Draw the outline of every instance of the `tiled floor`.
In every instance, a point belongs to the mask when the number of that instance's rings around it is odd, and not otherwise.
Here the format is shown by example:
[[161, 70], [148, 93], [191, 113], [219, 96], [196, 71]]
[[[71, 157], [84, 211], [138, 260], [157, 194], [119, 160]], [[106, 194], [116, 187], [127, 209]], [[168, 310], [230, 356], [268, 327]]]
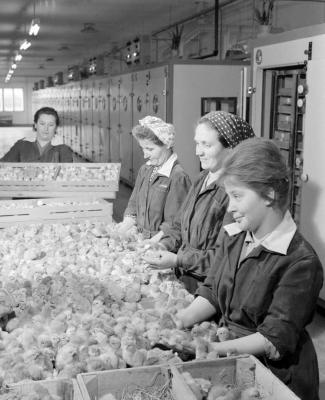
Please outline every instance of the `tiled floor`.
[[[325, 400], [325, 311], [320, 309], [316, 313], [313, 322], [307, 327], [312, 337], [318, 357], [320, 374], [320, 400]], [[8, 128], [0, 128], [0, 157], [9, 149], [16, 140], [23, 137], [33, 137], [34, 134], [31, 127], [23, 128], [25, 127], [10, 127]], [[124, 211], [126, 207], [131, 191], [129, 187], [121, 183], [116, 198], [113, 203], [113, 219], [118, 222], [122, 220]]]

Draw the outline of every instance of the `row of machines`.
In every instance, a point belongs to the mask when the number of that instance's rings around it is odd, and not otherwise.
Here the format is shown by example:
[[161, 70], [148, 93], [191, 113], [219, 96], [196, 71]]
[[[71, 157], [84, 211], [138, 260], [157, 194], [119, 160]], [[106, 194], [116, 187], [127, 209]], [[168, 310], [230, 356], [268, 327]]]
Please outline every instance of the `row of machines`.
[[242, 112], [243, 83], [247, 80], [247, 64], [240, 63], [236, 64], [198, 61], [194, 63], [176, 61], [144, 69], [138, 68], [131, 72], [119, 75], [102, 77], [93, 77], [82, 81], [74, 82], [33, 92], [33, 111], [43, 106], [52, 106], [59, 112], [61, 120], [60, 135], [64, 143], [68, 144], [76, 153], [88, 161], [97, 162], [121, 162], [121, 179], [133, 186], [139, 168], [144, 161], [141, 150], [131, 133], [133, 127], [139, 120], [147, 115], [154, 115], [174, 124], [176, 128], [176, 151], [183, 165], [191, 177], [199, 172], [199, 163], [196, 157], [193, 138], [195, 123], [205, 110], [201, 103], [207, 99], [222, 99], [208, 103], [216, 107], [228, 110], [229, 99], [233, 99], [234, 111], [238, 113]]

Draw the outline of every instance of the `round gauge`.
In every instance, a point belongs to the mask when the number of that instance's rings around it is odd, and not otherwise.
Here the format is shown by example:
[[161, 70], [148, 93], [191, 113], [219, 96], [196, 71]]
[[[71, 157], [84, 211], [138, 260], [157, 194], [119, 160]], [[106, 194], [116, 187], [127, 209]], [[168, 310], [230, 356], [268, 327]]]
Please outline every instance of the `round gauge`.
[[154, 95], [153, 98], [153, 110], [155, 114], [157, 114], [159, 106], [159, 104], [158, 95]]
[[140, 112], [141, 112], [142, 108], [142, 100], [140, 96], [138, 96], [137, 99], [137, 111]]
[[304, 94], [305, 90], [305, 85], [301, 84], [299, 84], [297, 88], [298, 93], [300, 94]]
[[297, 100], [297, 107], [301, 108], [302, 107], [304, 106], [304, 99], [301, 99], [301, 98]]

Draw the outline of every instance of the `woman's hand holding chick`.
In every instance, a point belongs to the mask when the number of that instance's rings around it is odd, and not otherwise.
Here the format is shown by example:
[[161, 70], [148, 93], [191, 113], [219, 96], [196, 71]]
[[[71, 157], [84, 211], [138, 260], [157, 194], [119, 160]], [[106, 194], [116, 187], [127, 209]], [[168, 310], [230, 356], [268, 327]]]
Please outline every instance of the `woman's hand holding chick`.
[[164, 250], [148, 250], [143, 256], [143, 260], [149, 264], [152, 268], [159, 269], [169, 269], [175, 267], [177, 263], [177, 255], [174, 253]]
[[183, 310], [179, 311], [174, 317], [174, 321], [176, 325], [176, 328], [180, 330], [181, 330], [185, 329], [185, 325], [181, 314]]
[[175, 322], [178, 329], [185, 329], [191, 326], [190, 318], [187, 307], [186, 309], [179, 310], [175, 316]]
[[126, 216], [123, 220], [123, 221], [117, 224], [116, 225], [117, 232], [120, 234], [125, 234], [129, 232], [134, 226], [135, 228], [136, 221], [134, 218]]
[[159, 232], [149, 239], [148, 238], [148, 242], [152, 243], [156, 243], [158, 244], [162, 237], [163, 237], [164, 233], [163, 231], [159, 231]]

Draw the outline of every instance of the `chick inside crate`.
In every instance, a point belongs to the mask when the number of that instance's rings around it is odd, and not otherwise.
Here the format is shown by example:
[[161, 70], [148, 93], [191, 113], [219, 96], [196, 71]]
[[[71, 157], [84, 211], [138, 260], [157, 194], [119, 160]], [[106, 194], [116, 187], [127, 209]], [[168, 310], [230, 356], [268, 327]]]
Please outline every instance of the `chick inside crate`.
[[50, 379], [52, 380], [30, 381], [26, 381], [10, 385], [6, 387], [2, 387], [0, 393], [0, 399], [13, 400], [80, 400], [80, 394], [77, 386], [71, 379]]
[[120, 163], [0, 163], [0, 195], [7, 197], [56, 197], [71, 196], [71, 192], [79, 196], [92, 194], [104, 198], [114, 198], [119, 186], [120, 167]]
[[195, 361], [182, 364], [178, 364], [176, 368], [172, 366], [171, 371], [173, 378], [173, 387], [177, 389], [177, 394], [176, 399], [181, 399], [182, 393], [178, 388], [182, 387], [184, 382], [191, 389], [192, 395], [185, 396], [187, 400], [203, 399], [214, 400], [224, 399], [231, 400], [251, 400], [255, 399], [266, 400], [300, 400], [297, 396], [281, 381], [254, 356], [238, 356], [205, 361]]
[[254, 399], [267, 400], [300, 400], [295, 394], [266, 368], [253, 356], [238, 356], [205, 361], [193, 361], [180, 364], [147, 367], [79, 374], [77, 379], [83, 400], [144, 400], [153, 399], [176, 400], [250, 400]]

